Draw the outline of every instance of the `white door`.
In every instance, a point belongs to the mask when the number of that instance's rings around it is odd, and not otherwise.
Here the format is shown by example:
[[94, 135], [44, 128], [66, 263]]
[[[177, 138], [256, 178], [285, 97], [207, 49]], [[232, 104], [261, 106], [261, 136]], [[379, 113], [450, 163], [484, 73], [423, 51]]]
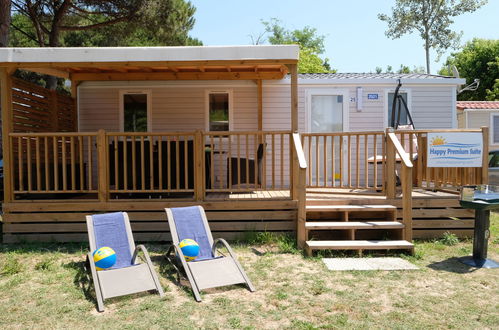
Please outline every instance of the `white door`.
[[[308, 95], [309, 115], [309, 132], [314, 133], [329, 133], [342, 132], [347, 130], [347, 107], [346, 102], [348, 95], [346, 91], [324, 90], [311, 90]], [[334, 142], [332, 137], [320, 137], [312, 139], [310, 154], [313, 161], [311, 164], [312, 181], [311, 186], [334, 186], [339, 185], [340, 178], [345, 176], [340, 174], [340, 153], [346, 153], [346, 141], [343, 141], [343, 150], [340, 152], [340, 137], [334, 137]], [[347, 157], [343, 157], [344, 163]]]

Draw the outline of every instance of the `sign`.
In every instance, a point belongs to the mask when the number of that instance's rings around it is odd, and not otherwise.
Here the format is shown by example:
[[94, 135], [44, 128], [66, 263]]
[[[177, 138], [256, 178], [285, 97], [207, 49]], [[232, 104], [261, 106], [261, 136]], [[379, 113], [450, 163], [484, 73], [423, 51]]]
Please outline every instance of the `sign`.
[[482, 133], [478, 132], [459, 132], [443, 133], [427, 133], [427, 167], [482, 167], [483, 155], [483, 142]]
[[378, 100], [379, 96], [379, 94], [368, 94], [368, 99], [371, 100]]

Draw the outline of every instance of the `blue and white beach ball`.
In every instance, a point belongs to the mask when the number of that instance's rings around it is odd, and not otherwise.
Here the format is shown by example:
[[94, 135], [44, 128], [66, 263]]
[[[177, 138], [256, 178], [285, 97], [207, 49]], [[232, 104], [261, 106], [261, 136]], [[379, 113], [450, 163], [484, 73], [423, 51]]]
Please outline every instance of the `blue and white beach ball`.
[[186, 261], [192, 261], [196, 259], [199, 254], [199, 250], [200, 250], [199, 246], [197, 242], [191, 239], [184, 239], [180, 242], [179, 246], [184, 256]]
[[98, 270], [102, 270], [107, 269], [113, 266], [116, 262], [117, 257], [115, 252], [112, 248], [108, 247], [101, 247], [93, 252], [93, 256], [97, 271]]

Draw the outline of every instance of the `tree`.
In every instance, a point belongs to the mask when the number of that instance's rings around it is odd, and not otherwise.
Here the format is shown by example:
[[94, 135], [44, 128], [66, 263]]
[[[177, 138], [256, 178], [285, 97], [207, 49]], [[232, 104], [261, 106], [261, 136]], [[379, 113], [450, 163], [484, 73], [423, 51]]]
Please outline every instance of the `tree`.
[[[267, 39], [270, 44], [298, 44], [300, 48], [300, 60], [298, 66], [298, 73], [319, 73], [334, 72], [337, 70], [332, 70], [327, 57], [323, 59], [319, 56], [325, 52], [324, 40], [325, 36], [321, 35], [317, 35], [317, 29], [306, 26], [302, 29], [288, 30], [283, 27], [280, 20], [273, 18], [269, 21], [262, 21], [265, 28], [265, 32], [269, 34]], [[263, 38], [259, 36], [257, 40], [260, 44]]]
[[440, 57], [448, 48], [457, 48], [462, 33], [457, 33], [451, 30], [450, 26], [454, 23], [453, 18], [462, 14], [469, 12], [473, 12], [488, 2], [485, 0], [396, 0], [395, 8], [393, 6], [391, 16], [384, 14], [378, 14], [379, 19], [388, 23], [388, 30], [384, 33], [392, 39], [396, 39], [407, 33], [411, 33], [416, 30], [424, 41], [424, 46], [426, 58], [426, 72], [430, 74], [430, 49], [435, 49]]
[[9, 0], [0, 0], [0, 47], [6, 47], [8, 46], [9, 38], [9, 30], [11, 18], [11, 1]]
[[[12, 0], [14, 14], [12, 25], [15, 36], [11, 39], [16, 46], [58, 47], [63, 46], [136, 46], [201, 44], [198, 40], [189, 37], [188, 33], [194, 25], [194, 16], [195, 9], [190, 2], [182, 0], [108, 0], [104, 1], [92, 0], [56, 0], [52, 1], [40, 0], [30, 1]], [[54, 78], [50, 78], [46, 87], [55, 88], [56, 83]]]
[[495, 83], [492, 88], [492, 90], [487, 89], [486, 94], [487, 92], [487, 95], [486, 99], [490, 101], [499, 101], [499, 79], [497, 79], [496, 78]]
[[[397, 72], [395, 73], [403, 74], [420, 73], [424, 73], [425, 71], [424, 67], [418, 67], [414, 66], [411, 70], [410, 67], [405, 65], [401, 64], [399, 69], [395, 71]], [[393, 68], [392, 66], [388, 65], [385, 71], [384, 71], [386, 73], [394, 73]], [[379, 74], [384, 72], [382, 67], [375, 67], [375, 72]]]
[[467, 84], [473, 83], [475, 79], [479, 79], [480, 83], [477, 91], [466, 91], [458, 95], [458, 100], [481, 100], [498, 98], [495, 89], [496, 80], [499, 76], [499, 40], [473, 39], [464, 46], [461, 51], [451, 54], [446, 61], [445, 66], [440, 70], [440, 74], [452, 75], [448, 68], [454, 65], [458, 70], [461, 77], [465, 78]]

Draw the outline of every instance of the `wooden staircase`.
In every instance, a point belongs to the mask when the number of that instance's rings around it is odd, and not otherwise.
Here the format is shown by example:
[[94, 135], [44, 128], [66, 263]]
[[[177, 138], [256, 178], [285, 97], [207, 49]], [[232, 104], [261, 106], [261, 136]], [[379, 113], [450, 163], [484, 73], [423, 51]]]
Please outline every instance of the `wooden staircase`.
[[404, 231], [405, 225], [397, 220], [396, 207], [391, 205], [306, 205], [305, 238], [306, 236], [305, 248], [307, 255], [311, 256], [314, 250], [357, 250], [360, 254], [364, 250], [409, 250], [412, 254], [414, 247], [412, 243], [404, 239]]

